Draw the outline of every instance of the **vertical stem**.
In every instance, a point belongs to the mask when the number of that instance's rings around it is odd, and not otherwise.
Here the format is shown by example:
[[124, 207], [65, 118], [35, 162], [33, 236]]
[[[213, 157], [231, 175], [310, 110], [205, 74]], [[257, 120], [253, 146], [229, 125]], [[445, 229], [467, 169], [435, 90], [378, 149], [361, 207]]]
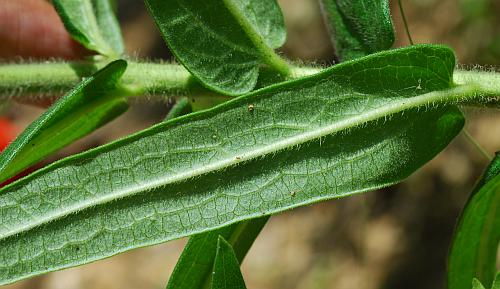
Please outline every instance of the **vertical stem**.
[[464, 128], [463, 133], [468, 142], [472, 144], [479, 153], [480, 154], [489, 162], [491, 162], [493, 158], [470, 134], [466, 128], [465, 130]]
[[401, 14], [405, 29], [407, 36], [411, 45], [414, 45], [414, 43], [410, 33], [409, 30], [405, 14], [402, 4], [402, 0], [398, 0], [398, 4], [399, 8]]

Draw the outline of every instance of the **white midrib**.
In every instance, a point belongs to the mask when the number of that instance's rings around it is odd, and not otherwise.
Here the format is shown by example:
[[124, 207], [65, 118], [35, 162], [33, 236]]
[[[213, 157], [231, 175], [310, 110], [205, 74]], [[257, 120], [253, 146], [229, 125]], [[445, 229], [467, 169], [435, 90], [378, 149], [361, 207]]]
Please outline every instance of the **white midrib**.
[[466, 98], [475, 96], [478, 87], [471, 85], [461, 85], [453, 88], [439, 91], [435, 91], [409, 98], [400, 99], [382, 107], [376, 108], [359, 115], [354, 116], [317, 129], [302, 133], [247, 152], [243, 154], [236, 154], [208, 165], [172, 175], [127, 187], [102, 196], [98, 198], [78, 203], [64, 210], [58, 211], [41, 217], [37, 216], [37, 220], [28, 224], [14, 228], [5, 232], [0, 232], [0, 240], [28, 231], [43, 224], [56, 220], [77, 212], [123, 198], [131, 196], [147, 190], [151, 190], [188, 179], [232, 166], [241, 162], [246, 161], [288, 148], [292, 147], [344, 130], [356, 127], [362, 124], [402, 112], [409, 109], [420, 107], [432, 104], [438, 104], [458, 102]]

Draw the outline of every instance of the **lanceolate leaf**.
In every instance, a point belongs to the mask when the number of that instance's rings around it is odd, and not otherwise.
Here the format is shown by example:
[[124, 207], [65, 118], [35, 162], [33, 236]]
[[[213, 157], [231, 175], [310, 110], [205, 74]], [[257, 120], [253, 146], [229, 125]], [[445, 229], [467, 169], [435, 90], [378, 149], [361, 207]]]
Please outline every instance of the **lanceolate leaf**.
[[0, 156], [0, 183], [6, 180], [69, 144], [93, 131], [126, 111], [128, 106], [123, 94], [125, 91], [118, 83], [127, 66], [124, 60], [116, 60], [92, 76], [85, 79], [72, 90], [58, 101], [19, 135]]
[[353, 59], [390, 48], [393, 44], [395, 39], [393, 26], [390, 13], [389, 0], [322, 0], [323, 4], [323, 11], [327, 21], [330, 31], [332, 40], [337, 54], [341, 60], [349, 60]]
[[448, 281], [448, 289], [470, 289], [470, 279], [477, 278], [486, 288], [490, 288], [494, 278], [496, 270], [497, 251], [500, 239], [500, 155], [497, 155], [485, 172], [482, 180], [477, 185], [467, 203], [457, 226], [449, 258]]
[[168, 45], [179, 61], [197, 78], [206, 86], [224, 94], [235, 95], [247, 92], [253, 89], [256, 83], [259, 72], [259, 67], [269, 55], [263, 53], [262, 48], [270, 51], [282, 45], [286, 36], [283, 18], [280, 9], [275, 0], [253, 0], [249, 1], [235, 0], [202, 1], [196, 0], [144, 0]]
[[208, 284], [210, 284], [219, 236], [227, 240], [234, 250], [238, 262], [241, 263], [249, 249], [269, 218], [268, 215], [260, 218], [244, 221], [216, 230], [192, 236], [184, 249], [168, 282], [167, 289], [201, 289]]
[[213, 270], [212, 284], [211, 289], [246, 289], [245, 283], [242, 275], [240, 269], [239, 264], [232, 247], [223, 237], [219, 236], [218, 240], [217, 249]]
[[124, 46], [119, 25], [114, 14], [113, 7], [109, 0], [52, 0], [52, 1], [66, 28], [73, 38], [89, 49], [110, 57], [118, 57], [124, 53]]
[[154, 244], [223, 227], [236, 222], [280, 212], [291, 208], [371, 190], [399, 182], [440, 152], [463, 127], [463, 117], [456, 108], [445, 106], [423, 108], [442, 99], [439, 90], [450, 88], [455, 55], [448, 49], [438, 46], [417, 46], [377, 54], [333, 67], [313, 76], [272, 86], [235, 99], [209, 110], [173, 119], [116, 142], [58, 162], [0, 190], [0, 283], [4, 284], [31, 276], [104, 258], [130, 249]]

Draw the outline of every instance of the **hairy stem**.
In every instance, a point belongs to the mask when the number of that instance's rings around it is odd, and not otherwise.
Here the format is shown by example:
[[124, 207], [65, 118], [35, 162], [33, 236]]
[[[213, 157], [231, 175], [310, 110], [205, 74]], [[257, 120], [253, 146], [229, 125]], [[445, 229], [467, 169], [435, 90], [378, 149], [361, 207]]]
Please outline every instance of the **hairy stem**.
[[[84, 78], [88, 77], [107, 64], [103, 62], [90, 62], [80, 61], [75, 62], [32, 63], [28, 64], [8, 64], [0, 65], [0, 98], [12, 97], [15, 98], [22, 98], [33, 95], [41, 97], [48, 96], [58, 96], [63, 94], [68, 91]], [[204, 90], [181, 65], [162, 63], [147, 63], [129, 62], [128, 68], [122, 78], [124, 84], [138, 87], [141, 92], [148, 96], [171, 96], [187, 94]]]
[[500, 73], [496, 72], [474, 71], [456, 70], [453, 76], [454, 82], [459, 86], [467, 86], [469, 89], [469, 94], [462, 99], [462, 104], [472, 106], [488, 106], [498, 108], [500, 108]]
[[[0, 64], [0, 101], [10, 98], [24, 100], [32, 98], [48, 98], [60, 96], [68, 91], [84, 78], [89, 76], [107, 64], [103, 62], [78, 61], [76, 62], [48, 62], [40, 63]], [[154, 97], [167, 98], [175, 96], [190, 96], [203, 97], [220, 95], [205, 88], [181, 65], [166, 63], [137, 62], [129, 61], [127, 69], [122, 78], [123, 84], [137, 88], [140, 93], [135, 97]], [[317, 73], [322, 69], [311, 67], [291, 67], [291, 76], [300, 77]]]
[[[0, 64], [0, 100], [11, 98], [25, 100], [31, 97], [45, 98], [62, 95], [76, 85], [82, 78], [87, 77], [105, 65], [105, 63], [83, 62], [49, 62], [43, 63]], [[215, 97], [220, 95], [207, 89], [192, 77], [186, 69], [179, 65], [168, 63], [149, 63], [129, 61], [129, 65], [122, 79], [124, 84], [137, 88], [140, 93], [134, 98], [155, 97], [166, 98], [176, 96], [203, 97]], [[489, 106], [500, 108], [500, 73], [492, 72], [471, 71], [457, 70], [454, 74], [455, 87], [446, 90], [435, 92], [437, 97], [432, 101], [442, 103], [453, 103], [472, 106]], [[291, 75], [298, 77], [310, 75], [319, 72], [321, 68], [307, 67], [297, 67], [291, 66]]]

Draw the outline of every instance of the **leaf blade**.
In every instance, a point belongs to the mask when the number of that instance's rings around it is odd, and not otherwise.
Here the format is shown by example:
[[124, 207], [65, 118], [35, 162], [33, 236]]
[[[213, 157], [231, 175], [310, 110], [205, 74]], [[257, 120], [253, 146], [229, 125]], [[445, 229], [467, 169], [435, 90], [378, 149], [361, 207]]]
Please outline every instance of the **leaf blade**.
[[492, 289], [500, 289], [500, 271], [496, 273], [495, 280], [493, 282]]
[[234, 251], [238, 262], [241, 263], [252, 244], [270, 217], [266, 216], [259, 218], [245, 221], [215, 230], [190, 237], [189, 241], [184, 249], [168, 282], [167, 289], [191, 289], [202, 288], [211, 282], [211, 274], [213, 270], [216, 254], [219, 236], [228, 240]]
[[129, 107], [124, 99], [113, 94], [118, 88], [118, 83], [126, 68], [126, 61], [118, 60], [111, 63], [90, 77], [84, 80], [71, 91], [61, 98], [42, 115], [22, 132], [0, 155], [0, 183], [6, 180], [69, 144], [86, 135], [120, 115]]
[[492, 285], [496, 270], [496, 254], [500, 239], [500, 155], [497, 154], [495, 158], [490, 164], [485, 173], [482, 179], [473, 191], [463, 211], [457, 226], [449, 256], [448, 281], [448, 288], [459, 289], [464, 288], [469, 288], [467, 281], [477, 277], [479, 283], [490, 289]]
[[485, 289], [485, 288], [478, 279], [474, 278], [472, 280], [472, 289]]
[[125, 54], [125, 49], [121, 31], [119, 23], [115, 15], [115, 11], [114, 7], [116, 4], [111, 3], [111, 0], [93, 0], [95, 8], [95, 12], [99, 27], [104, 39], [106, 39], [113, 51], [116, 56], [119, 56]]
[[[195, 0], [145, 0], [146, 6], [153, 17], [165, 40], [177, 59], [204, 85], [216, 91], [230, 95], [237, 95], [248, 92], [253, 89], [257, 81], [262, 56], [257, 50], [255, 45], [236, 19], [222, 1], [213, 1], [209, 3]], [[249, 1], [246, 6], [240, 1], [235, 0], [231, 2], [241, 9], [242, 14], [247, 17], [251, 26], [266, 42], [275, 46], [282, 44], [286, 35], [282, 15], [275, 0], [267, 1], [257, 0]], [[250, 13], [247, 5], [253, 5], [254, 10], [265, 14]], [[268, 24], [274, 28], [265, 29]], [[213, 13], [217, 13], [217, 17], [213, 17]]]
[[[437, 154], [453, 139], [463, 126], [463, 116], [455, 107], [439, 107], [420, 114], [417, 108], [428, 105], [437, 94], [433, 90], [450, 88], [455, 55], [447, 48], [431, 46], [420, 46], [385, 52], [333, 67], [317, 75], [263, 89], [228, 102], [213, 109], [180, 117], [114, 143], [64, 160], [0, 190], [0, 247], [0, 277], [0, 285], [41, 273], [78, 265], [100, 259], [131, 249], [217, 229], [239, 221], [276, 213], [300, 206], [371, 190], [399, 182]], [[387, 74], [373, 73], [387, 68]], [[16, 252], [22, 252], [23, 259], [16, 258]], [[367, 79], [375, 80], [370, 86], [365, 83]], [[388, 118], [384, 126], [376, 124]], [[414, 89], [420, 79], [420, 90]], [[21, 240], [30, 240], [28, 245]]]
[[283, 15], [278, 3], [274, 0], [270, 1], [254, 0], [250, 0], [246, 1], [242, 0], [227, 0], [232, 4], [239, 8], [238, 9], [250, 23], [254, 31], [259, 34], [269, 47], [276, 49], [282, 46], [286, 40], [286, 32]]
[[107, 0], [52, 0], [53, 3], [66, 28], [73, 38], [87, 48], [100, 53], [100, 54], [116, 58], [124, 53], [124, 46], [120, 28], [113, 11], [111, 3]]
[[213, 275], [211, 288], [216, 289], [247, 289], [241, 273], [238, 261], [232, 247], [223, 237], [219, 236], [217, 246], [217, 250], [214, 263]]
[[393, 44], [395, 39], [394, 30], [390, 13], [389, 0], [323, 0], [323, 12], [330, 30], [332, 42], [341, 61], [350, 60], [383, 50], [389, 49]]

